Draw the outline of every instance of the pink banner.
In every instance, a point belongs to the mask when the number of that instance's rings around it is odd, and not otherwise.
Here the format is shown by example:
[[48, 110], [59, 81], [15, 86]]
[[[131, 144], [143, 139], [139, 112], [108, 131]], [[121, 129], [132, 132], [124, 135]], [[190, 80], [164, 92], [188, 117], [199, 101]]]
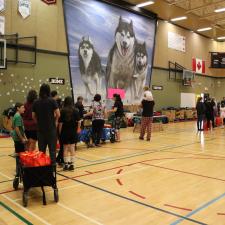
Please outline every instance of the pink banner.
[[122, 100], [123, 99], [125, 98], [125, 90], [123, 89], [117, 89], [109, 88], [108, 91], [108, 98], [111, 99], [112, 99], [114, 94], [119, 94]]

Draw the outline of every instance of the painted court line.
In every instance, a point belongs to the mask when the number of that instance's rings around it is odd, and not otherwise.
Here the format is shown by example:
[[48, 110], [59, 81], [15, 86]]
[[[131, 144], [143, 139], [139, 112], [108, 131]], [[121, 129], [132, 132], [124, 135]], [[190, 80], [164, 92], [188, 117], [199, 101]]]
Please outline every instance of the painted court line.
[[148, 204], [141, 202], [138, 201], [127, 197], [113, 192], [107, 190], [90, 184], [76, 179], [71, 178], [62, 174], [60, 175], [64, 176], [64, 177], [79, 183], [92, 188], [96, 189], [105, 193], [107, 193], [120, 198], [123, 199], [124, 199], [137, 204], [150, 208], [166, 214], [172, 215], [194, 223], [204, 225], [208, 225], [206, 224], [201, 222], [190, 218], [187, 218], [181, 215], [165, 210]]
[[104, 224], [97, 221], [87, 216], [82, 213], [81, 213], [76, 210], [72, 209], [68, 207], [63, 204], [59, 203], [56, 204], [63, 208], [67, 210], [68, 211], [69, 211], [85, 219], [94, 224], [100, 225], [104, 225]]
[[[116, 157], [112, 157], [111, 160], [107, 160], [103, 161], [105, 159], [99, 160], [97, 160], [96, 163], [86, 165], [78, 167], [77, 168], [77, 169], [86, 167], [96, 165], [102, 164], [115, 161], [131, 158], [139, 156], [151, 154], [166, 151], [164, 150], [169, 150], [178, 148], [187, 146], [191, 146], [191, 145], [200, 143], [198, 140], [197, 142], [193, 142], [188, 144], [173, 146], [164, 147], [160, 149], [156, 148], [158, 149], [145, 150], [140, 153], [137, 153], [125, 155], [120, 157], [121, 156], [114, 158]], [[211, 141], [215, 139], [211, 139], [207, 141]], [[112, 149], [114, 149], [113, 147]]]
[[8, 206], [6, 205], [2, 202], [0, 202], [0, 206], [1, 206], [12, 214], [19, 219], [19, 220], [28, 225], [33, 225], [33, 224], [23, 217], [16, 212]]
[[11, 180], [14, 178], [8, 176], [1, 172], [0, 171], [0, 175]]
[[[193, 215], [205, 209], [214, 203], [225, 197], [225, 193], [223, 193], [223, 194], [219, 196], [204, 204], [198, 208], [194, 210], [190, 213], [185, 216], [186, 218], [190, 218]], [[176, 225], [182, 222], [183, 221], [185, 220], [182, 218], [181, 218], [176, 221], [170, 224], [171, 225]]]
[[22, 206], [16, 202], [15, 201], [4, 194], [2, 196], [10, 202], [15, 205], [19, 208], [26, 212], [27, 213], [41, 222], [46, 225], [52, 225], [37, 215], [32, 212], [26, 208]]
[[183, 210], [188, 211], [192, 211], [192, 209], [185, 208], [172, 205], [168, 204], [165, 204], [163, 205], [169, 207]]
[[222, 179], [208, 176], [195, 173], [188, 172], [180, 170], [170, 168], [166, 167], [164, 167], [156, 165], [146, 163], [142, 163], [142, 164], [147, 165], [149, 166], [158, 168], [172, 171], [176, 172], [180, 172], [180, 173], [192, 175], [205, 178], [210, 179], [216, 180], [219, 181], [225, 182], [225, 179]]

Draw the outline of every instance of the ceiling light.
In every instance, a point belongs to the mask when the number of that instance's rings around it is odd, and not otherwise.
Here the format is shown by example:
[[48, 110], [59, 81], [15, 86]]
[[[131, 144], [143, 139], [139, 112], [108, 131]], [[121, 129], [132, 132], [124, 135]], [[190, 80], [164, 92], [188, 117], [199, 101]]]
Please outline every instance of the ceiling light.
[[141, 3], [135, 6], [139, 8], [141, 7], [144, 7], [148, 5], [154, 4], [154, 2], [152, 1], [146, 1], [148, 2]]
[[219, 40], [225, 40], [225, 36], [221, 36], [221, 37], [216, 38]]
[[178, 21], [187, 19], [187, 17], [185, 16], [181, 16], [183, 17], [177, 17], [170, 20], [172, 21], [175, 22], [173, 21]]
[[214, 12], [219, 13], [220, 12], [224, 12], [225, 10], [225, 8], [222, 8], [214, 10]]
[[202, 28], [197, 30], [198, 32], [207, 31], [213, 29], [210, 27], [205, 27], [207, 28]]

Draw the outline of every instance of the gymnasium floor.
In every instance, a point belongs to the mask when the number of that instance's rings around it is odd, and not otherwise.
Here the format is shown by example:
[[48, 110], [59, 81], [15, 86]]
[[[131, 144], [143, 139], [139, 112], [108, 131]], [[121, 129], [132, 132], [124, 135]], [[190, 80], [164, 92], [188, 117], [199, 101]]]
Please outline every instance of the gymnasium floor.
[[72, 172], [64, 172], [58, 167], [58, 183], [60, 199], [58, 204], [54, 203], [52, 189], [47, 188], [47, 206], [42, 205], [41, 193], [40, 189], [33, 189], [30, 193], [30, 197], [27, 208], [23, 208], [21, 198], [23, 190], [13, 191], [12, 186], [12, 180], [14, 173], [14, 159], [9, 156], [13, 151], [13, 142], [9, 139], [0, 139], [0, 224], [56, 224], [65, 225], [69, 224], [84, 225], [92, 224], [117, 225], [174, 225], [179, 224], [183, 225], [200, 224], [225, 225], [225, 130], [220, 128], [199, 134], [195, 132], [195, 122], [187, 122], [166, 125], [163, 132], [153, 132], [152, 142], [140, 141], [137, 133], [133, 134], [130, 128], [122, 130], [122, 143], [108, 144], [101, 148], [87, 150], [81, 145], [77, 152], [76, 170]]

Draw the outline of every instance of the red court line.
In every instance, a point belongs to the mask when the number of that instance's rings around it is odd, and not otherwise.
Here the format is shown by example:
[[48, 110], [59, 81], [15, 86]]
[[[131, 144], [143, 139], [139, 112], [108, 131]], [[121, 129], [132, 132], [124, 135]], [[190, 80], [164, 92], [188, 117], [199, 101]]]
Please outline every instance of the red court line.
[[165, 152], [175, 153], [187, 155], [193, 154], [191, 155], [199, 155], [213, 157], [221, 159], [224, 159], [225, 161], [225, 156], [219, 156], [207, 154], [204, 154], [204, 155], [200, 153], [189, 153], [174, 151], [166, 151], [165, 149]]
[[164, 206], [165, 206], [178, 209], [189, 211], [192, 211], [192, 209], [189, 209], [175, 206], [167, 204], [164, 204]]
[[[191, 158], [196, 159], [208, 159], [217, 160], [213, 158], [206, 158], [188, 157], [184, 157], [178, 158], [172, 157], [174, 158], [159, 158], [147, 160], [140, 161], [133, 163], [128, 164], [106, 169], [105, 170], [101, 170], [93, 172], [91, 172], [75, 176], [69, 178], [72, 179], [87, 176], [103, 172], [108, 171], [125, 167], [137, 164], [139, 163], [144, 164], [149, 166], [153, 166], [173, 171], [184, 173], [197, 176], [204, 177], [209, 179], [213, 179], [221, 181], [225, 181], [225, 180], [217, 178], [205, 176], [203, 175], [191, 173], [183, 171], [175, 170], [170, 168], [162, 167], [145, 163], [145, 162], [154, 161], [162, 160], [173, 159], [187, 159]], [[8, 191], [0, 192], [0, 194], [3, 194], [15, 191], [16, 190], [10, 190]], [[66, 178], [64, 179], [58, 180], [58, 182], [64, 181], [69, 179]]]
[[89, 174], [93, 174], [93, 173], [89, 171], [84, 171]]
[[147, 198], [143, 196], [136, 193], [132, 191], [130, 191], [128, 192], [140, 198], [145, 199]]
[[124, 169], [119, 169], [121, 170], [117, 171], [117, 174], [120, 174], [123, 170]]
[[225, 216], [225, 213], [217, 213], [217, 215], [221, 215]]
[[[180, 157], [182, 158], [176, 157], [169, 157], [167, 158], [160, 158], [152, 159], [148, 160], [138, 161], [134, 163], [130, 163], [128, 164], [115, 167], [109, 168], [102, 170], [92, 172], [88, 171], [88, 173], [77, 175], [70, 178], [74, 178], [72, 179], [77, 178], [78, 178], [91, 175], [100, 173], [113, 170], [121, 168], [126, 167], [137, 164], [145, 164], [145, 161], [146, 162], [152, 161], [156, 161], [172, 159], [209, 159], [216, 160], [218, 159], [210, 158], [202, 158], [198, 157], [200, 158], [194, 157]], [[220, 178], [206, 177], [208, 178], [225, 181], [225, 180], [219, 179]], [[191, 175], [196, 175], [195, 173]], [[203, 176], [198, 174], [197, 175], [201, 176]], [[146, 164], [147, 165], [148, 165], [150, 164]]]
[[154, 167], [168, 170], [182, 173], [192, 175], [206, 178], [216, 180], [225, 182], [225, 180], [223, 179], [212, 177], [199, 174], [188, 172], [180, 170], [178, 170], [166, 167], [159, 166], [145, 163], [142, 163], [142, 164]]
[[120, 179], [116, 179], [117, 183], [122, 186], [123, 185]]

